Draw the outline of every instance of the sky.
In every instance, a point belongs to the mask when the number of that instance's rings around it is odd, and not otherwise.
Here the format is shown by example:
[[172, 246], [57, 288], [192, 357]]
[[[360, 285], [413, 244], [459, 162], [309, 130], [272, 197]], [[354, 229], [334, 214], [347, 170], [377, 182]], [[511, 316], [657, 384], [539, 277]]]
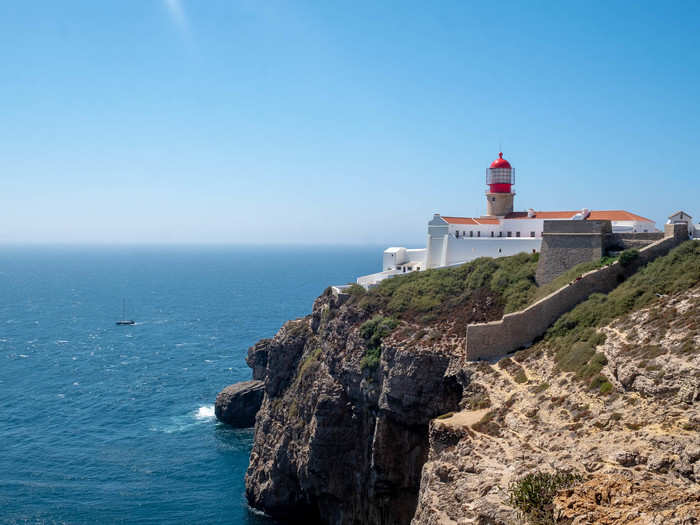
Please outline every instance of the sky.
[[431, 214], [478, 216], [485, 213], [485, 170], [501, 149], [516, 171], [516, 210], [625, 209], [653, 219], [661, 228], [667, 216], [681, 208], [700, 219], [700, 182], [695, 164], [700, 142], [700, 2], [626, 2], [604, 1], [536, 2], [403, 1], [151, 0], [34, 0], [30, 2], [0, 2], [0, 243], [263, 243], [423, 245]]

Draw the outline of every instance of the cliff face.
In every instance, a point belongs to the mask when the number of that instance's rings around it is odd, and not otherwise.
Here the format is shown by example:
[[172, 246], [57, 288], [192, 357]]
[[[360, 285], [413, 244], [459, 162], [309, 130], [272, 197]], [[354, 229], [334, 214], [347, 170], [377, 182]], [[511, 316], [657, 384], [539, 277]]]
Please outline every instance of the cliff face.
[[384, 341], [380, 360], [376, 367], [366, 363], [367, 340], [360, 333], [360, 324], [368, 319], [361, 309], [339, 303], [337, 298], [328, 292], [315, 301], [312, 315], [286, 323], [273, 339], [262, 341], [249, 351], [249, 364], [265, 377], [265, 396], [257, 418], [254, 443], [246, 479], [247, 496], [251, 505], [283, 519], [340, 524], [368, 523], [409, 524], [415, 510], [422, 468], [428, 452], [428, 432], [430, 419], [456, 408], [462, 396], [463, 377], [450, 373], [451, 346], [405, 346], [400, 339], [389, 337]]
[[[700, 245], [686, 246], [655, 262], [607, 296], [594, 296], [558, 321], [540, 343], [497, 362], [465, 362], [463, 324], [497, 318], [504, 311], [502, 298], [490, 290], [504, 278], [496, 271], [485, 277], [477, 265], [460, 277], [477, 284], [450, 304], [448, 295], [440, 297], [440, 308], [433, 308], [424, 288], [409, 288], [443, 273], [394, 280], [378, 293], [343, 302], [328, 290], [316, 300], [310, 316], [286, 323], [274, 338], [261, 341], [249, 350], [248, 361], [256, 380], [264, 381], [264, 398], [256, 419], [254, 444], [246, 477], [246, 494], [251, 505], [287, 522], [343, 524], [507, 524], [519, 521], [518, 511], [507, 504], [509, 484], [534, 470], [580, 473], [586, 482], [559, 495], [550, 507], [558, 523], [694, 523], [688, 518], [700, 513]], [[646, 494], [656, 494], [655, 501], [642, 505]], [[405, 306], [387, 314], [393, 303]], [[389, 301], [387, 293], [402, 283]], [[432, 288], [454, 290], [439, 283]]]

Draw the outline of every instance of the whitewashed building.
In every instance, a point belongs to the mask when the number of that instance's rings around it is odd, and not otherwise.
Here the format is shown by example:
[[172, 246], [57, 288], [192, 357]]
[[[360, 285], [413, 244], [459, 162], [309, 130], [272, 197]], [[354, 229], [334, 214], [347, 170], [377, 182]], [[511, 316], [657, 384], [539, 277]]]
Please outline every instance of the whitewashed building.
[[611, 220], [613, 232], [622, 233], [657, 232], [654, 221], [623, 210], [593, 210], [585, 209], [569, 211], [537, 211], [533, 209], [517, 212], [513, 209], [515, 193], [512, 188], [515, 182], [515, 171], [500, 152], [498, 157], [486, 171], [486, 183], [487, 215], [479, 217], [460, 217], [435, 214], [428, 223], [426, 248], [410, 249], [402, 247], [390, 247], [383, 252], [382, 272], [359, 277], [356, 282], [365, 287], [371, 287], [386, 278], [410, 272], [456, 265], [484, 256], [492, 257], [511, 256], [522, 252], [531, 253], [540, 251], [544, 220]]
[[681, 223], [685, 223], [688, 228], [689, 236], [693, 238], [700, 238], [700, 225], [692, 223], [692, 217], [687, 212], [679, 211], [668, 217], [667, 224]]

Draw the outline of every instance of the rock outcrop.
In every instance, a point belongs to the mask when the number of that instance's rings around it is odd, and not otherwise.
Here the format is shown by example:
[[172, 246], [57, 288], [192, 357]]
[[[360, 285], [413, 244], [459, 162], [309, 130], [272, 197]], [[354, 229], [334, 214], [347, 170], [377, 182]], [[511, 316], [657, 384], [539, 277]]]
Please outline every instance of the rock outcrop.
[[245, 428], [254, 426], [256, 415], [261, 405], [264, 392], [264, 382], [257, 380], [252, 380], [243, 382], [236, 383], [225, 388], [218, 394], [215, 404], [215, 414], [218, 420], [238, 428]]
[[311, 316], [286, 323], [274, 338], [260, 343], [250, 349], [248, 363], [254, 366], [265, 362], [265, 395], [256, 425], [254, 443], [246, 479], [246, 494], [251, 505], [281, 519], [297, 516], [305, 523], [318, 522], [340, 524], [371, 523], [404, 524], [410, 522], [415, 510], [422, 468], [428, 451], [428, 429], [431, 418], [456, 408], [462, 396], [461, 379], [448, 372], [451, 358], [447, 349], [407, 348], [385, 341], [380, 361], [374, 366], [364, 361], [366, 344], [358, 327], [367, 316], [356, 308], [341, 306], [329, 290], [315, 302]]
[[600, 525], [686, 525], [697, 523], [700, 518], [700, 494], [677, 488], [657, 480], [638, 480], [632, 481], [621, 475], [612, 476], [595, 476], [581, 486], [563, 491], [554, 501], [554, 515], [558, 523], [566, 523], [572, 525], [585, 525], [594, 523]]

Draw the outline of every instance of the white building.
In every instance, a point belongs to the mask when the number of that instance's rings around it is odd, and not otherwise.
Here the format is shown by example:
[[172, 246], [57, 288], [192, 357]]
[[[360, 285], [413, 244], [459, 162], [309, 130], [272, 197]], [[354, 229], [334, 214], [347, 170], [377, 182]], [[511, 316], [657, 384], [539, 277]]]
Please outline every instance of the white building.
[[499, 158], [491, 164], [486, 173], [486, 183], [487, 215], [477, 218], [434, 215], [428, 223], [428, 229], [426, 247], [419, 249], [407, 249], [403, 247], [391, 247], [384, 251], [382, 271], [378, 273], [359, 277], [357, 283], [366, 287], [373, 286], [385, 278], [409, 272], [460, 264], [483, 256], [496, 257], [514, 255], [521, 252], [534, 253], [540, 250], [544, 220], [610, 220], [614, 232], [625, 233], [658, 232], [653, 221], [623, 210], [612, 210], [600, 211], [584, 209], [576, 211], [536, 211], [532, 209], [515, 213], [513, 207], [515, 192], [511, 189], [515, 182], [514, 170], [499, 152]]
[[690, 238], [700, 238], [700, 225], [692, 223], [692, 217], [687, 212], [679, 211], [669, 216], [666, 224], [683, 223], [687, 225]]

